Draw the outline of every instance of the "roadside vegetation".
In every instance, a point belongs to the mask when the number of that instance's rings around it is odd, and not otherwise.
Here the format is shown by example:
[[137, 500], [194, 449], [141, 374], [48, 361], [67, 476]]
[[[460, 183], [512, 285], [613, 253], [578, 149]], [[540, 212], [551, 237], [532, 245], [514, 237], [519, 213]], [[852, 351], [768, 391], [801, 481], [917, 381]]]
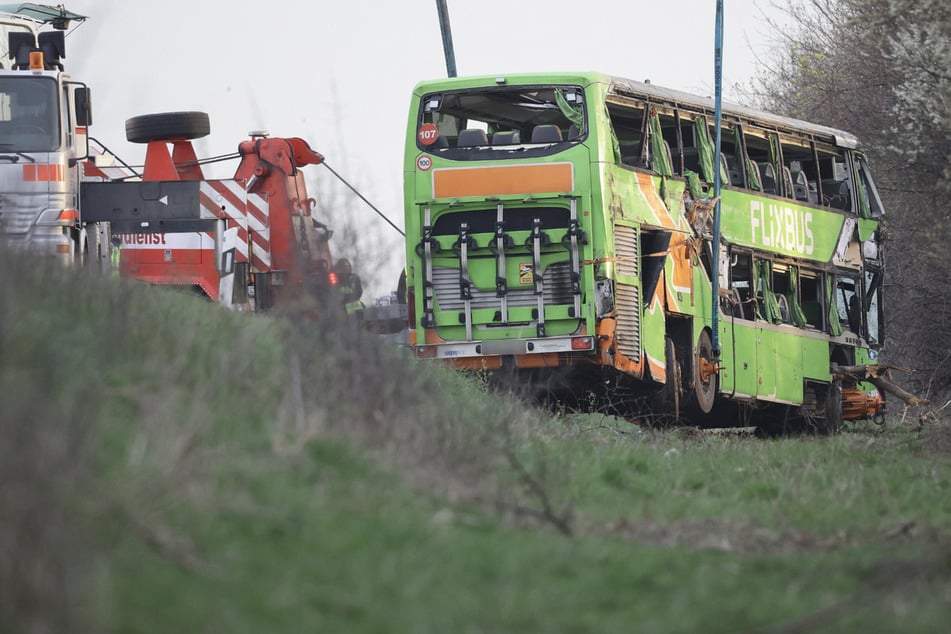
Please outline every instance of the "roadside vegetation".
[[112, 279], [71, 275], [2, 255], [0, 275], [0, 566], [0, 632], [425, 632], [936, 631], [951, 613], [951, 510], [946, 503], [951, 476], [951, 426], [939, 417], [854, 425], [838, 436], [770, 439], [683, 429], [651, 430], [612, 416], [543, 412], [489, 389], [485, 381], [416, 362], [339, 324], [280, 315], [253, 317], [223, 311], [199, 298]]

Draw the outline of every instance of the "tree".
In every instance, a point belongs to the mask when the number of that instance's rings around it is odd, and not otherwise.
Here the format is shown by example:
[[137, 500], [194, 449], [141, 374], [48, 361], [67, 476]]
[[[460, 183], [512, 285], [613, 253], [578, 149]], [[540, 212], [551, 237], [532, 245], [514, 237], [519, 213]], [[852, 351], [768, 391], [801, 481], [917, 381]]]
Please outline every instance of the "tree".
[[749, 97], [768, 110], [854, 132], [862, 141], [876, 171], [876, 176], [888, 213], [885, 224], [889, 267], [886, 287], [887, 351], [892, 361], [917, 369], [908, 386], [935, 399], [951, 395], [951, 350], [934, 342], [951, 341], [951, 297], [951, 281], [945, 273], [951, 266], [951, 216], [945, 201], [951, 182], [951, 10], [944, 0], [800, 0], [774, 8], [785, 11], [797, 28], [785, 30], [773, 25], [786, 39], [757, 79]]

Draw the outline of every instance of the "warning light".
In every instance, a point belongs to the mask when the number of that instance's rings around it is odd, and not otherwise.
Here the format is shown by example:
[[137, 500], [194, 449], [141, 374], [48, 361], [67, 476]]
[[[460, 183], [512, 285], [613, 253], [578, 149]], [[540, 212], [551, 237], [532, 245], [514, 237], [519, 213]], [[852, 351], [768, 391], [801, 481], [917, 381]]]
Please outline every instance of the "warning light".
[[40, 51], [33, 51], [29, 53], [29, 67], [31, 71], [41, 71], [45, 69], [44, 54]]

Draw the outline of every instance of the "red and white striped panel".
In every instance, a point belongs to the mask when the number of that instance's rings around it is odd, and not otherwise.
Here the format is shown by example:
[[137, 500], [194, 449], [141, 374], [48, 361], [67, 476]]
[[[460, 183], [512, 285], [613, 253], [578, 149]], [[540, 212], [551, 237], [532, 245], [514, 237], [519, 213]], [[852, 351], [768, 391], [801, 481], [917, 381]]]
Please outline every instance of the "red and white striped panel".
[[[269, 271], [271, 266], [270, 239], [268, 221], [268, 204], [266, 198], [258, 194], [247, 194], [242, 181], [232, 180], [217, 180], [213, 181], [201, 181], [200, 194], [202, 208], [213, 216], [228, 219], [229, 226], [238, 228], [239, 245], [236, 254], [236, 262], [251, 261], [253, 271]], [[250, 241], [250, 255], [248, 248]]]

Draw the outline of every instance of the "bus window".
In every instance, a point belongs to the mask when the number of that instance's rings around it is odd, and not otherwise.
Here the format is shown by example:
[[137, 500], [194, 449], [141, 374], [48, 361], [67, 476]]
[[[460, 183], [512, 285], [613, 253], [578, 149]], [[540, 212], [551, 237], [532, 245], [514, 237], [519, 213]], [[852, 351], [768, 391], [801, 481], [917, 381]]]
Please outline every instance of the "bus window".
[[752, 134], [747, 130], [744, 139], [748, 157], [751, 163], [750, 167], [755, 173], [760, 185], [760, 191], [766, 194], [779, 195], [780, 191], [780, 183], [776, 165], [777, 161], [775, 154], [775, 145], [768, 137]]
[[822, 291], [821, 277], [815, 272], [801, 270], [799, 278], [799, 290], [800, 304], [807, 327], [812, 327], [818, 330], [824, 330]]
[[733, 252], [731, 256], [730, 269], [731, 310], [734, 317], [748, 320], [752, 320], [754, 316], [753, 301], [752, 260], [750, 254]]
[[817, 148], [817, 153], [819, 164], [820, 185], [822, 194], [821, 203], [825, 206], [846, 211], [853, 211], [848, 168], [845, 154], [843, 150], [834, 148], [824, 149]]
[[861, 334], [862, 312], [862, 304], [856, 280], [848, 277], [839, 277], [836, 282], [835, 305], [841, 325], [857, 335]]
[[737, 136], [735, 128], [723, 124], [721, 127], [721, 157], [723, 172], [721, 175], [722, 184], [732, 186], [743, 187], [743, 179], [741, 167], [741, 149], [737, 144]]
[[674, 169], [676, 174], [685, 175], [689, 172], [697, 173], [705, 182], [713, 183], [712, 164], [704, 167], [701, 147], [707, 147], [708, 151], [707, 156], [712, 157], [712, 151], [713, 141], [708, 141], [710, 133], [704, 117], [686, 112], [680, 112], [679, 123], [679, 135], [682, 147], [678, 147], [677, 143], [672, 144]]
[[883, 276], [881, 271], [866, 271], [865, 276], [865, 304], [867, 308], [866, 316], [867, 334], [868, 343], [873, 346], [881, 345], [883, 341], [883, 321], [881, 308], [882, 304], [881, 297]]
[[423, 151], [439, 153], [446, 158], [458, 160], [494, 159], [510, 157], [527, 157], [547, 155], [564, 148], [563, 142], [575, 143], [586, 138], [587, 129], [583, 90], [579, 87], [565, 86], [560, 87], [529, 86], [525, 87], [488, 87], [484, 89], [431, 94], [422, 96], [417, 133], [417, 148]]
[[773, 265], [770, 260], [754, 260], [756, 306], [757, 310], [756, 317], [775, 324], [784, 322], [782, 310], [782, 305], [777, 295], [772, 288], [772, 273]]
[[856, 164], [859, 177], [858, 182], [859, 187], [860, 209], [860, 213], [863, 217], [880, 218], [883, 214], [883, 206], [864, 156], [860, 155], [856, 155]]
[[786, 139], [781, 142], [783, 181], [783, 196], [802, 202], [816, 204], [818, 200], [817, 186], [818, 176], [818, 168], [813, 149], [808, 142], [799, 140]]
[[621, 163], [629, 166], [647, 168], [648, 164], [647, 153], [643, 143], [647, 122], [646, 108], [641, 104], [622, 107], [618, 104], [611, 103], [608, 107], [611, 124], [619, 146]]

